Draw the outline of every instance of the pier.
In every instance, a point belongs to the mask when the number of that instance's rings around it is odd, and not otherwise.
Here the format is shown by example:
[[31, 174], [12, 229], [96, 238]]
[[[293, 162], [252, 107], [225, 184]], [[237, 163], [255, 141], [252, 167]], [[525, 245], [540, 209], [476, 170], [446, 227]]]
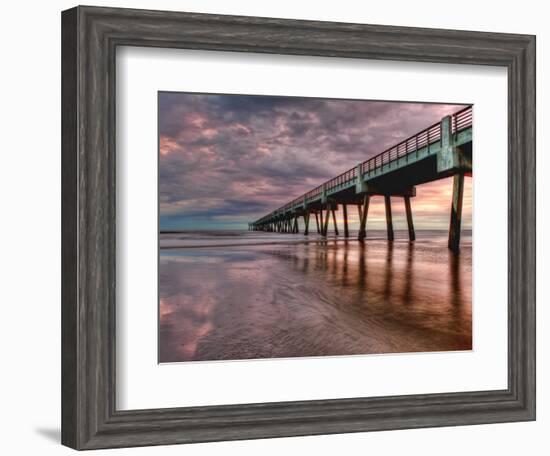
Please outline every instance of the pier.
[[454, 252], [459, 252], [464, 184], [464, 176], [472, 176], [472, 106], [468, 106], [432, 125], [392, 147], [342, 173], [248, 225], [248, 230], [285, 233], [299, 233], [299, 219], [303, 218], [303, 232], [306, 236], [313, 230], [326, 237], [331, 221], [335, 235], [340, 236], [335, 213], [341, 206], [343, 215], [343, 237], [350, 238], [348, 215], [350, 208], [355, 206], [359, 216], [358, 241], [366, 240], [366, 230], [370, 200], [374, 197], [384, 197], [388, 241], [394, 241], [391, 197], [402, 197], [405, 207], [409, 239], [414, 242], [415, 238], [411, 201], [416, 195], [416, 186], [444, 178], [453, 177], [453, 194], [449, 203], [450, 211], [448, 246]]

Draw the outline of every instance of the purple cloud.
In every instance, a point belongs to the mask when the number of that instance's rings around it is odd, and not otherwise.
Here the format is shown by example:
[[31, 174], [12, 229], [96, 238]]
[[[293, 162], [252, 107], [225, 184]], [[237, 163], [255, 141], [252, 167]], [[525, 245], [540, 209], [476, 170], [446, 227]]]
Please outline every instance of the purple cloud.
[[[159, 176], [161, 229], [246, 228], [247, 224], [334, 176], [348, 169], [460, 109], [460, 105], [288, 97], [233, 95], [218, 95], [159, 92]], [[445, 183], [430, 184], [430, 209], [433, 213], [433, 193]], [[441, 221], [446, 219], [448, 208], [446, 203], [441, 209]], [[421, 211], [422, 203], [418, 197], [415, 206]]]

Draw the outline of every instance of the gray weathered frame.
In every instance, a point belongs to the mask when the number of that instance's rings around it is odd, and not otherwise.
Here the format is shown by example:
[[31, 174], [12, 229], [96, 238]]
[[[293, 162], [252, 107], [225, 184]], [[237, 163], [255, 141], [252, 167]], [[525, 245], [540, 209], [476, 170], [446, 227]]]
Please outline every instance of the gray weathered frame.
[[[62, 443], [77, 449], [86, 449], [242, 439], [533, 420], [535, 416], [535, 36], [321, 22], [92, 7], [78, 7], [62, 12]], [[122, 411], [115, 408], [115, 48], [120, 45], [324, 56], [506, 66], [509, 84], [508, 184], [508, 297], [508, 388], [504, 390], [366, 398]]]

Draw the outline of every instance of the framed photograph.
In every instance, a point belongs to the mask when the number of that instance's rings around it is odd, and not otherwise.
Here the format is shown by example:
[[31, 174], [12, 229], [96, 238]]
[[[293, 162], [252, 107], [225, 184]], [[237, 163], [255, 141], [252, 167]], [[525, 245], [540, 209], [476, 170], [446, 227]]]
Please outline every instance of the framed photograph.
[[62, 443], [76, 450], [535, 420], [535, 36], [94, 7], [78, 7], [62, 12]]

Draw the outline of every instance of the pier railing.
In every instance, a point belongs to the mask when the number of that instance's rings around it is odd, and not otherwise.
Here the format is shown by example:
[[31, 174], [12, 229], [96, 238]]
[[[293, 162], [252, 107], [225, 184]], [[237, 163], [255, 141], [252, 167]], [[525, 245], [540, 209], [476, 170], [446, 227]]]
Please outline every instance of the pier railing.
[[[389, 148], [377, 155], [361, 163], [361, 175], [374, 170], [382, 166], [390, 163], [411, 153], [437, 142], [441, 139], [441, 122], [437, 122], [418, 133]], [[306, 203], [316, 199], [324, 191], [329, 191], [335, 189], [336, 187], [356, 181], [358, 167], [354, 167], [329, 180], [310, 191], [288, 203], [264, 217], [258, 221], [268, 218], [274, 213], [286, 212], [296, 206], [301, 204], [305, 201]], [[451, 117], [451, 129], [453, 135], [459, 132], [472, 126], [473, 117], [472, 112], [472, 106], [468, 106], [463, 109], [455, 113]]]

